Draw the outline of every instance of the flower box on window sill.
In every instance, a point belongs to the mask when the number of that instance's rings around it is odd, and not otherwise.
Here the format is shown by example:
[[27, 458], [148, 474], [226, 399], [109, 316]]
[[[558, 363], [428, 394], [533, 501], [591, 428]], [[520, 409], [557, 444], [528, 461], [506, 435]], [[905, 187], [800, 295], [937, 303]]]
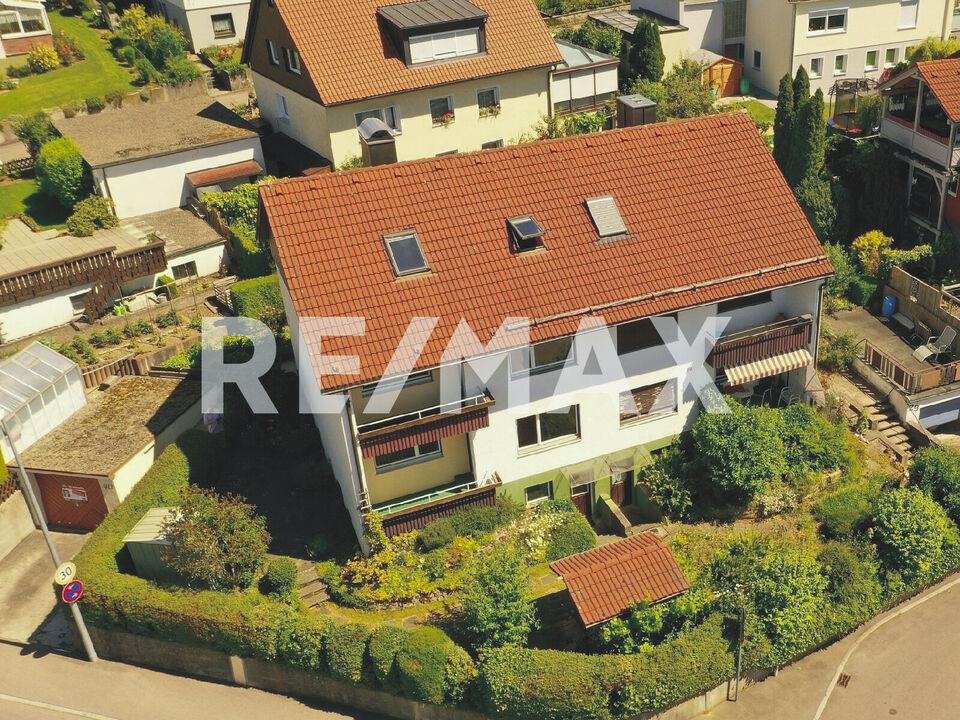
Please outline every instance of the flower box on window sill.
[[479, 115], [481, 118], [486, 117], [494, 117], [499, 115], [501, 111], [501, 107], [498, 103], [497, 105], [488, 106], [479, 108]]
[[455, 116], [453, 112], [447, 112], [432, 121], [435, 127], [440, 126], [447, 126], [455, 121]]

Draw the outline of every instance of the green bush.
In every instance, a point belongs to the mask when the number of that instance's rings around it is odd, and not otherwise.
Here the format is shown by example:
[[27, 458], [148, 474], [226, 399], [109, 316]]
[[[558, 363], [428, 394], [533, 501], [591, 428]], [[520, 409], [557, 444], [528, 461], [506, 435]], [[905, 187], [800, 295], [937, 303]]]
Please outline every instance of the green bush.
[[161, 83], [168, 86], [179, 87], [186, 85], [197, 79], [201, 76], [201, 71], [193, 61], [186, 57], [175, 57], [168, 60], [161, 74]]
[[36, 158], [41, 147], [46, 143], [58, 137], [58, 133], [48, 115], [41, 110], [29, 116], [14, 119], [13, 128], [18, 138], [26, 145], [31, 157]]
[[371, 635], [368, 647], [368, 651], [374, 676], [382, 687], [393, 692], [399, 691], [400, 685], [396, 662], [397, 656], [403, 644], [407, 634], [404, 630], [398, 627], [389, 625], [383, 625], [376, 628]]
[[499, 548], [496, 552], [485, 552], [475, 559], [474, 565], [464, 583], [460, 622], [463, 633], [474, 649], [497, 647], [510, 644], [522, 645], [536, 625], [536, 614], [523, 561], [518, 552]]
[[846, 485], [822, 497], [813, 508], [814, 517], [821, 523], [825, 536], [839, 539], [852, 537], [856, 533], [865, 529], [869, 523], [880, 490], [867, 482]]
[[869, 304], [877, 292], [879, 284], [877, 280], [862, 275], [858, 275], [849, 287], [848, 294], [849, 298], [854, 304], [865, 307]]
[[95, 114], [101, 112], [105, 106], [105, 99], [100, 96], [92, 96], [85, 99], [84, 103], [88, 113], [91, 114]]
[[235, 268], [238, 276], [242, 278], [255, 278], [268, 275], [273, 271], [271, 258], [268, 249], [259, 243], [254, 230], [235, 225], [230, 225], [230, 240], [233, 251]]
[[364, 677], [364, 664], [367, 648], [367, 642], [371, 634], [371, 628], [366, 625], [352, 624], [335, 624], [330, 627], [327, 638], [327, 664], [330, 675], [336, 679], [353, 684], [360, 684]]
[[418, 534], [418, 544], [422, 549], [429, 551], [447, 545], [457, 537], [480, 537], [508, 524], [520, 516], [524, 510], [522, 506], [506, 497], [500, 496], [493, 506], [477, 506], [464, 509], [427, 524]]
[[330, 633], [334, 626], [334, 622], [328, 618], [317, 613], [308, 613], [297, 617], [285, 618], [285, 622], [279, 625], [276, 642], [276, 659], [298, 669], [314, 672], [328, 673], [327, 654]]
[[27, 64], [34, 73], [40, 74], [48, 72], [57, 68], [60, 66], [60, 60], [55, 50], [51, 47], [38, 44], [32, 47], [28, 53], [27, 58]]
[[156, 288], [158, 288], [168, 296], [171, 300], [177, 297], [179, 293], [179, 289], [174, 278], [166, 274], [161, 274], [156, 279]]
[[148, 59], [142, 56], [135, 56], [133, 60], [133, 67], [137, 75], [138, 81], [143, 84], [155, 83], [161, 81], [161, 75]]
[[596, 535], [585, 517], [578, 512], [568, 516], [561, 525], [552, 532], [546, 551], [546, 560], [550, 562], [591, 549], [596, 545]]
[[286, 321], [284, 306], [279, 284], [278, 276], [275, 274], [238, 281], [230, 289], [234, 312], [238, 316], [253, 318], [267, 325], [275, 333], [279, 332]]
[[870, 617], [880, 609], [883, 601], [883, 588], [878, 578], [879, 566], [872, 545], [856, 546], [841, 542], [829, 542], [820, 552], [817, 559], [827, 580], [827, 591], [830, 602], [828, 612], [841, 631], [854, 626]]
[[941, 557], [950, 522], [942, 508], [918, 489], [910, 488], [885, 492], [878, 500], [874, 514], [875, 538], [885, 567], [901, 574], [909, 580], [925, 577]]
[[104, 229], [116, 227], [119, 222], [114, 212], [112, 200], [98, 195], [93, 195], [78, 202], [74, 207], [73, 213], [68, 217], [66, 223], [67, 229], [72, 235], [80, 237], [88, 237], [93, 235], [96, 229]]
[[182, 320], [178, 312], [174, 309], [170, 309], [156, 317], [156, 325], [162, 329], [182, 324]]
[[417, 540], [419, 547], [423, 550], [428, 552], [445, 546], [451, 543], [457, 536], [450, 518], [441, 518], [427, 524], [425, 527], [420, 530]]
[[40, 149], [36, 162], [36, 172], [40, 187], [44, 193], [60, 202], [63, 206], [72, 209], [84, 195], [89, 184], [89, 179], [81, 153], [76, 144], [70, 138], [58, 138], [47, 142]]
[[259, 202], [259, 185], [272, 179], [266, 177], [257, 182], [240, 184], [228, 191], [219, 192], [206, 194], [202, 201], [205, 208], [218, 210], [226, 224], [234, 227], [238, 227], [251, 233], [255, 231]]
[[783, 409], [781, 413], [784, 425], [783, 442], [788, 466], [792, 475], [796, 474], [822, 470], [845, 468], [850, 462], [850, 432], [842, 421], [832, 422], [811, 406], [798, 403]]
[[916, 486], [941, 505], [955, 522], [960, 522], [960, 451], [944, 448], [932, 446], [921, 449], [915, 455], [909, 471], [911, 485]]
[[578, 28], [564, 27], [557, 33], [556, 37], [567, 40], [579, 46], [589, 48], [618, 57], [621, 52], [623, 40], [623, 34], [617, 29], [589, 19]]
[[675, 520], [690, 520], [693, 507], [693, 500], [690, 485], [683, 471], [682, 453], [676, 447], [668, 447], [658, 454], [653, 462], [642, 468], [639, 473], [640, 484], [646, 489], [650, 498], [663, 514]]
[[851, 332], [847, 332], [837, 335], [824, 333], [820, 354], [819, 363], [822, 368], [832, 371], [843, 371], [849, 369], [859, 357], [858, 344], [858, 338]]
[[441, 630], [431, 627], [420, 627], [409, 632], [397, 653], [396, 664], [401, 690], [407, 697], [435, 704], [460, 701], [466, 685], [474, 675], [474, 667], [469, 655], [454, 643]]
[[260, 582], [260, 589], [262, 593], [278, 600], [289, 599], [297, 586], [298, 574], [297, 566], [292, 559], [285, 557], [271, 559], [267, 565], [266, 570]]

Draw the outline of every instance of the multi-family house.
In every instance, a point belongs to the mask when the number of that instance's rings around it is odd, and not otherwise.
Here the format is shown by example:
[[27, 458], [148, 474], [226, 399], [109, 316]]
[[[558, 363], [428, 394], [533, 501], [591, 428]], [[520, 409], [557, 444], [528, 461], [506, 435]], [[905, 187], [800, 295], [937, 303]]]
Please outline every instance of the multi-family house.
[[193, 52], [199, 52], [203, 49], [215, 45], [236, 44], [242, 42], [245, 38], [250, 0], [153, 0], [154, 9], [169, 22], [182, 30]]
[[[459, 155], [281, 181], [261, 189], [261, 232], [273, 249], [302, 379], [313, 399], [339, 398], [343, 407], [315, 415], [325, 450], [358, 533], [365, 513], [378, 511], [389, 534], [409, 530], [464, 504], [491, 503], [498, 492], [530, 505], [549, 497], [570, 498], [589, 516], [601, 498], [625, 505], [640, 496], [633, 473], [651, 451], [670, 443], [697, 415], [699, 400], [686, 378], [706, 372], [726, 391], [771, 402], [803, 399], [813, 382], [822, 282], [833, 271], [820, 244], [748, 117], [728, 114]], [[677, 340], [677, 326], [692, 344], [704, 326], [714, 342], [707, 365], [669, 351], [663, 338]], [[596, 376], [590, 342], [609, 348], [623, 370], [584, 385], [565, 385], [570, 373]], [[362, 318], [360, 327], [319, 331], [311, 317]], [[379, 379], [398, 394], [389, 410], [371, 406]], [[394, 354], [403, 336], [417, 344], [395, 354], [413, 360], [410, 374], [397, 373]], [[527, 318], [530, 336], [517, 344], [509, 332], [515, 318]], [[466, 322], [484, 349], [452, 341]], [[436, 318], [426, 329], [407, 331], [414, 317]], [[718, 313], [729, 320], [721, 337], [709, 320]], [[659, 331], [650, 316], [665, 316], [678, 323]], [[456, 400], [440, 390], [451, 382]], [[355, 369], [342, 356], [359, 358]]]
[[[650, 14], [667, 20], [682, 28], [687, 53], [705, 49], [743, 62], [745, 75], [755, 87], [776, 94], [780, 78], [802, 66], [809, 72], [812, 90], [821, 89], [826, 95], [837, 80], [848, 78], [867, 78], [879, 81], [884, 72], [904, 60], [908, 49], [929, 37], [945, 38], [954, 30], [954, 4], [948, 0], [857, 0], [839, 3], [821, 0], [632, 0], [631, 15]], [[673, 49], [676, 43], [671, 39], [664, 47]]]
[[549, 72], [563, 59], [534, 5], [527, 0], [424, 0], [395, 4], [377, 0], [356, 0], [344, 3], [308, 2], [301, 0], [254, 0], [243, 56], [250, 65], [262, 116], [276, 130], [305, 145], [337, 166], [364, 153], [358, 126], [369, 118], [375, 131], [364, 137], [393, 138], [396, 159], [405, 160], [499, 146], [529, 133], [540, 119], [550, 114]]
[[948, 225], [960, 230], [960, 201], [957, 197], [958, 169], [960, 162], [960, 57], [941, 60], [918, 62], [891, 78], [880, 87], [885, 101], [881, 124], [881, 135], [899, 148], [898, 154], [909, 167], [903, 178], [907, 184], [908, 216], [922, 234], [934, 240]]

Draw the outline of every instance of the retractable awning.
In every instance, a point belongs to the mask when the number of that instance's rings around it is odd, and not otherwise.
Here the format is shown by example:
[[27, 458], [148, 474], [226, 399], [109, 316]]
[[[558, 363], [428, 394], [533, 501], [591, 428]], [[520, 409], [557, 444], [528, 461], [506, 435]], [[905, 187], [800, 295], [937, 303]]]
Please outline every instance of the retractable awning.
[[742, 385], [762, 378], [775, 376], [787, 372], [809, 365], [812, 361], [812, 357], [809, 351], [805, 349], [799, 349], [741, 365], [724, 368], [728, 380], [731, 385]]

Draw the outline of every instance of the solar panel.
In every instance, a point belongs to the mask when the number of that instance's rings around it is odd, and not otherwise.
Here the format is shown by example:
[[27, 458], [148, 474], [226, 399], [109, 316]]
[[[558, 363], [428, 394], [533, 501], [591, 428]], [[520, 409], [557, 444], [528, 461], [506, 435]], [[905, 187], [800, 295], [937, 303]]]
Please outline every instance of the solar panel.
[[586, 206], [601, 238], [612, 237], [626, 234], [627, 230], [615, 200], [612, 196], [604, 196], [586, 200]]
[[388, 251], [394, 268], [395, 274], [399, 276], [427, 271], [429, 267], [415, 232], [413, 231], [385, 238]]
[[514, 243], [517, 249], [522, 251], [532, 249], [542, 244], [542, 238], [544, 233], [544, 229], [531, 215], [508, 218], [508, 223]]

